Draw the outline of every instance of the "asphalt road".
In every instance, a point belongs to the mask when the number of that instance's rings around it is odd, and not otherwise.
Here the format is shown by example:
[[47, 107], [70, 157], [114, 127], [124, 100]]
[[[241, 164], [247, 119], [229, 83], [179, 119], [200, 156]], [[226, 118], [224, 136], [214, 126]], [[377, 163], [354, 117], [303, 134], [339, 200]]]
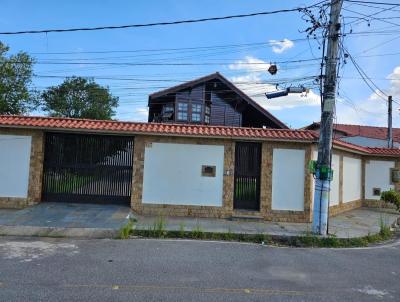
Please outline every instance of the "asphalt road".
[[0, 241], [0, 301], [308, 301], [400, 301], [400, 240], [385, 246], [362, 249], [302, 249], [269, 247], [252, 244], [206, 242], [196, 241], [138, 240], [83, 240], [23, 238], [10, 238], [2, 237]]

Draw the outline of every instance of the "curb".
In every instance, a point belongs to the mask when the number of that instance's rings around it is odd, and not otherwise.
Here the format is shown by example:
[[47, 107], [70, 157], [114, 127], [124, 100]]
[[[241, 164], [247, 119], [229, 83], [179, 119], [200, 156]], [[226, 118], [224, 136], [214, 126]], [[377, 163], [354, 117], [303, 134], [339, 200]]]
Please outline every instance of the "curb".
[[110, 239], [117, 238], [119, 233], [119, 229], [101, 228], [73, 228], [51, 227], [24, 226], [6, 226], [2, 225], [4, 226], [0, 226], [0, 236], [21, 236], [44, 237], [60, 237], [75, 238], [98, 239]]

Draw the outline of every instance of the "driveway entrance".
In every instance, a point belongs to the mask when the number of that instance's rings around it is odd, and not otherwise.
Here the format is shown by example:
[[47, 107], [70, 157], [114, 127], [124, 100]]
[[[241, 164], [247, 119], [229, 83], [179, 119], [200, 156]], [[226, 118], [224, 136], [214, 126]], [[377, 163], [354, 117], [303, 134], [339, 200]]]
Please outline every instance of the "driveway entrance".
[[133, 159], [134, 138], [129, 136], [102, 135], [86, 134], [46, 133], [43, 184], [43, 192], [42, 197], [44, 201], [96, 203], [111, 204], [124, 204], [129, 205], [131, 197], [132, 183]]

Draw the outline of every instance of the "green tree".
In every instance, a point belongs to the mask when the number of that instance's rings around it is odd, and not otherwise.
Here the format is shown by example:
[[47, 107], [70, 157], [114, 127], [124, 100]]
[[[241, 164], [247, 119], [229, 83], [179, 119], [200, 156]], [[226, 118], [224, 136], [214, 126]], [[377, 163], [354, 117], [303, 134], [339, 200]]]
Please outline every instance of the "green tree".
[[103, 87], [91, 80], [80, 77], [72, 77], [70, 78], [66, 78], [62, 84], [48, 88], [48, 89], [41, 94], [42, 104], [42, 109], [51, 116], [61, 117], [80, 118], [103, 119], [105, 120], [110, 119], [115, 115], [115, 109], [118, 105], [118, 97], [112, 96], [107, 87]]
[[34, 59], [27, 54], [28, 53], [22, 52], [12, 55], [6, 55], [10, 48], [1, 42], [0, 43], [0, 114], [24, 114], [36, 108], [38, 104], [37, 93], [31, 88], [32, 80], [33, 67]]

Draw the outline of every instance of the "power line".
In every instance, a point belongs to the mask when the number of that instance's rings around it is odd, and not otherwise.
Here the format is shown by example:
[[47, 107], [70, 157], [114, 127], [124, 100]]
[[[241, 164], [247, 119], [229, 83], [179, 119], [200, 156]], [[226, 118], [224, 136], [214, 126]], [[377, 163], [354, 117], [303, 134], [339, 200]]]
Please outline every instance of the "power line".
[[[177, 52], [205, 51], [212, 50], [226, 49], [238, 47], [238, 48], [243, 47], [258, 46], [271, 45], [271, 42], [252, 42], [254, 43], [232, 44], [224, 44], [209, 46], [181, 47], [183, 48], [162, 48], [144, 49], [122, 50], [115, 50], [93, 51], [76, 51], [54, 52], [33, 52], [29, 54], [36, 55], [67, 55], [90, 54], [97, 54], [120, 53], [135, 53], [148, 52], [155, 53], [160, 55], [169, 54], [167, 52], [171, 51], [171, 54]], [[376, 31], [349, 32], [342, 34], [347, 36], [352, 35], [370, 35], [375, 34], [379, 35], [386, 34], [395, 34], [400, 33], [398, 30], [384, 31], [380, 30]], [[296, 38], [292, 39], [287, 39], [293, 42], [301, 42], [307, 41], [311, 38]], [[155, 55], [153, 54], [143, 54], [139, 56], [146, 55]], [[279, 40], [276, 42], [283, 42], [286, 40]], [[321, 39], [324, 37], [316, 37]]]
[[[125, 66], [123, 65], [130, 66], [197, 66], [220, 65], [225, 65], [234, 64], [246, 66], [259, 65], [259, 66], [270, 65], [270, 63], [264, 62], [239, 62], [235, 61], [231, 62], [204, 62], [196, 63], [184, 62], [158, 63], [146, 62], [142, 63], [138, 62], [87, 62], [57, 61], [38, 61], [34, 64], [55, 65], [110, 65]], [[282, 61], [274, 62], [275, 64], [279, 64], [300, 63], [321, 60], [317, 58], [316, 59], [312, 58], [311, 59], [307, 59], [287, 61]], [[19, 64], [23, 64], [27, 62], [19, 61], [11, 61], [8, 63]]]
[[343, 0], [346, 2], [355, 3], [359, 3], [363, 4], [365, 3], [369, 4], [386, 5], [393, 6], [397, 6], [398, 4], [391, 3], [387, 2], [380, 2], [368, 1], [352, 0]]
[[69, 32], [86, 31], [109, 30], [120, 29], [135, 28], [172, 25], [194, 23], [223, 20], [232, 19], [242, 18], [275, 14], [299, 11], [312, 8], [326, 2], [325, 0], [309, 6], [303, 7], [298, 7], [290, 9], [284, 9], [272, 11], [268, 11], [245, 14], [232, 15], [219, 17], [215, 17], [195, 19], [180, 20], [176, 21], [162, 22], [158, 22], [142, 24], [135, 24], [123, 25], [111, 26], [89, 27], [74, 28], [60, 29], [52, 29], [30, 30], [16, 31], [0, 32], [1, 35], [18, 35], [23, 34], [56, 33]]
[[[365, 7], [374, 8], [382, 9], [382, 7], [371, 5], [365, 4], [364, 2], [362, 3], [356, 3], [356, 5]], [[391, 6], [390, 12], [399, 12], [400, 10], [395, 9], [392, 7]]]
[[388, 40], [375, 45], [374, 46], [364, 50], [356, 54], [357, 56], [361, 54], [363, 54], [372, 50], [380, 47], [391, 42], [400, 38], [400, 34], [399, 36], [397, 36]]
[[[343, 8], [343, 10], [353, 13], [359, 14], [365, 18], [370, 18], [374, 20], [380, 21], [386, 23], [397, 26], [400, 26], [400, 24], [385, 20], [386, 19], [376, 18], [372, 16], [375, 15], [384, 11], [389, 10], [391, 9], [389, 8], [383, 9], [382, 11], [368, 15], [358, 12], [354, 11], [349, 9]], [[400, 4], [398, 4], [394, 6], [400, 6]], [[355, 21], [348, 23], [350, 24], [354, 22], [356, 22]], [[361, 19], [363, 19], [362, 17]]]
[[[372, 80], [358, 64], [349, 52], [342, 46], [344, 50], [345, 50], [353, 64], [357, 71], [360, 75], [362, 79], [365, 83], [371, 90], [371, 91], [386, 102], [387, 100], [386, 98], [381, 95], [383, 95], [387, 97], [388, 95], [373, 82]], [[396, 101], [392, 101], [399, 105], [400, 105], [400, 103]], [[382, 94], [377, 93], [377, 91], [381, 93]], [[375, 88], [375, 89], [373, 88], [374, 86]]]
[[[65, 54], [87, 54], [118, 53], [125, 53], [148, 52], [154, 52], [175, 51], [198, 50], [203, 50], [201, 49], [209, 50], [222, 48], [235, 47], [239, 47], [261, 45], [271, 45], [271, 42], [254, 42], [252, 43], [230, 44], [222, 44], [207, 46], [182, 47], [180, 48], [157, 48], [145, 49], [123, 50], [118, 50], [96, 51], [81, 51], [75, 52], [77, 51], [61, 52], [36, 52], [30, 53], [35, 55], [38, 54], [54, 55]], [[307, 40], [307, 38], [298, 38], [294, 39], [288, 39], [294, 42], [303, 41]], [[276, 42], [283, 42], [286, 40], [280, 40]]]

